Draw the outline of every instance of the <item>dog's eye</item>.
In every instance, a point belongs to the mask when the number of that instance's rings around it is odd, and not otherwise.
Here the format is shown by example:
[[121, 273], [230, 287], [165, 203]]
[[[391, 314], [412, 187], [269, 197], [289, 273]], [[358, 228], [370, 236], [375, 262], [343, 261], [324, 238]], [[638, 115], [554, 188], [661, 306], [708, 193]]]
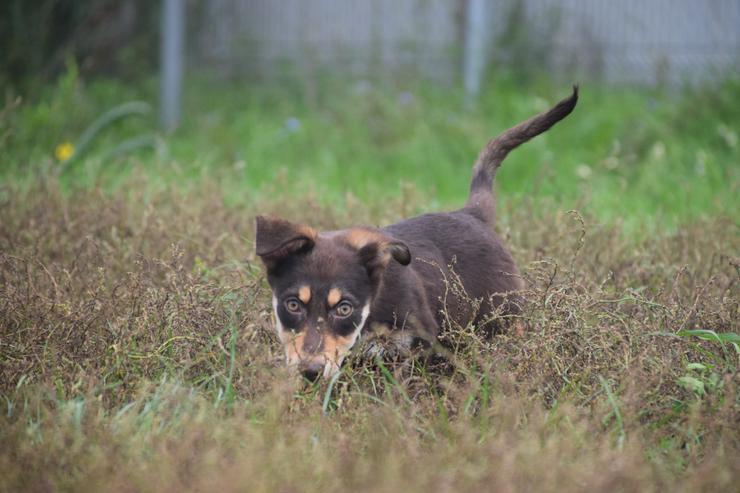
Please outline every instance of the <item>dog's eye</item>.
[[348, 317], [353, 311], [353, 307], [348, 301], [344, 301], [340, 303], [335, 309], [337, 316], [342, 317]]
[[295, 298], [289, 298], [289, 299], [285, 301], [285, 306], [288, 311], [295, 314], [301, 312], [301, 307], [302, 309], [301, 303]]

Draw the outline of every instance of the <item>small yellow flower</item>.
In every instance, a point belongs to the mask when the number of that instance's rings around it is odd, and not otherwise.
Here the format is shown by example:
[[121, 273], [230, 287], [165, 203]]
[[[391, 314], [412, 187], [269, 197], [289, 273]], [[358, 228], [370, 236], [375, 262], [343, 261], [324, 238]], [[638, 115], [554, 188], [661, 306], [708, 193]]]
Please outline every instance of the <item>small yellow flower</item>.
[[55, 149], [54, 154], [57, 160], [61, 162], [67, 161], [73, 154], [75, 150], [74, 145], [69, 142], [65, 142], [58, 145]]

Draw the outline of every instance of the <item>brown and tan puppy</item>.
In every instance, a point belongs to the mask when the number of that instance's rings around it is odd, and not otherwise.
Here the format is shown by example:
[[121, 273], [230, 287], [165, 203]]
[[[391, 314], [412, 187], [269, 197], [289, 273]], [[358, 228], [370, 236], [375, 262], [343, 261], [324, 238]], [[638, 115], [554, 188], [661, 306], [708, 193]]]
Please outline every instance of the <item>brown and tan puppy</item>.
[[[488, 319], [491, 311], [497, 309], [506, 314], [517, 313], [516, 294], [523, 286], [516, 266], [510, 254], [494, 232], [495, 202], [492, 187], [496, 171], [511, 150], [548, 129], [569, 114], [577, 104], [578, 92], [574, 86], [573, 94], [549, 110], [513, 127], [489, 142], [479, 155], [473, 169], [468, 200], [463, 208], [452, 212], [425, 214], [383, 228], [359, 227], [336, 231], [319, 232], [306, 225], [297, 225], [280, 218], [260, 216], [256, 218], [256, 252], [266, 266], [268, 281], [272, 289], [277, 333], [284, 346], [288, 365], [297, 368], [309, 379], [331, 376], [338, 371], [343, 360], [365, 331], [384, 326], [409, 344], [434, 341], [442, 325], [443, 313], [457, 323], [464, 325], [471, 319], [478, 324]], [[469, 303], [451, 301], [446, 290], [452, 274], [450, 265], [469, 298], [482, 300], [482, 307], [474, 313]]]

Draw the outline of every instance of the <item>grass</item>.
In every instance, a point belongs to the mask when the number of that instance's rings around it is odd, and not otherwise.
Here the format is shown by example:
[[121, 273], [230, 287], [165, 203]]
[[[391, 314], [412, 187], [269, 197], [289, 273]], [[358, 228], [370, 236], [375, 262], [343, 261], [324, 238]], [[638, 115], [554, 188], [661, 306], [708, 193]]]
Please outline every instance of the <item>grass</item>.
[[[568, 85], [542, 81], [525, 85], [501, 76], [490, 85], [475, 106], [467, 111], [457, 88], [415, 84], [328, 81], [320, 93], [299, 86], [229, 85], [192, 77], [185, 102], [183, 124], [172, 136], [156, 132], [154, 117], [131, 116], [100, 131], [81, 158], [67, 167], [61, 183], [115, 188], [137, 171], [148, 175], [147, 186], [158, 189], [174, 182], [180, 187], [195, 187], [205, 177], [218, 182], [229, 203], [255, 202], [275, 193], [318, 196], [323, 204], [339, 204], [350, 194], [365, 202], [382, 202], [398, 195], [411, 182], [424, 198], [422, 208], [454, 208], [464, 201], [472, 162], [487, 139], [550, 105], [569, 93]], [[579, 106], [567, 121], [513, 153], [499, 174], [497, 186], [503, 201], [519, 204], [526, 200], [552, 199], [566, 208], [586, 209], [605, 222], [666, 224], [738, 209], [740, 149], [737, 131], [740, 126], [740, 82], [730, 81], [713, 87], [668, 91], [583, 84]], [[124, 85], [110, 80], [84, 84], [71, 68], [69, 74], [34, 102], [7, 107], [3, 120], [4, 158], [0, 179], [13, 182], [28, 181], [57, 168], [52, 150], [63, 141], [77, 142], [98, 115], [127, 101], [144, 100], [156, 105], [155, 84]]]
[[[37, 101], [6, 110], [2, 118], [2, 219], [0, 232], [0, 491], [183, 491], [460, 491], [537, 489], [547, 491], [730, 491], [740, 478], [739, 309], [736, 145], [737, 107], [726, 103], [738, 92], [734, 85], [669, 95], [627, 89], [588, 88], [573, 118], [510, 157], [500, 175], [500, 232], [510, 246], [526, 278], [525, 334], [480, 339], [473, 327], [450, 325], [441, 339], [452, 354], [429, 362], [351, 359], [337, 379], [311, 386], [287, 373], [271, 323], [270, 295], [253, 248], [253, 215], [270, 211], [323, 228], [386, 223], [414, 212], [462, 203], [471, 159], [487, 136], [535, 110], [563, 92], [544, 83], [519, 91], [511, 81], [499, 80], [477, 109], [461, 112], [459, 98], [438, 88], [415, 89], [410, 108], [401, 107], [393, 88], [370, 88], [308, 98], [295, 91], [262, 88], [190, 94], [188, 118], [173, 136], [157, 135], [148, 121], [128, 116], [98, 133], [85, 154], [61, 172], [51, 156], [55, 145], [80, 135], [106, 108], [147, 95], [147, 89], [100, 82], [86, 86], [71, 75]], [[102, 159], [119, 142], [143, 134], [155, 136], [156, 146]], [[705, 152], [704, 175], [696, 173], [697, 150]], [[692, 200], [677, 192], [684, 185]]]

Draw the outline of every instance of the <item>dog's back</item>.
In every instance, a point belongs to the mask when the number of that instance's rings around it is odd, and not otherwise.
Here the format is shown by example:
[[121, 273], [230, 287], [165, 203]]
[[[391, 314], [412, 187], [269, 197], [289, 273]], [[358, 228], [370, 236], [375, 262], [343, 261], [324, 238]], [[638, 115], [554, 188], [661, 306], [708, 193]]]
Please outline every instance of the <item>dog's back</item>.
[[[425, 300], [411, 299], [406, 301], [417, 305], [425, 302], [433, 313], [436, 324], [441, 325], [445, 316], [462, 325], [470, 321], [479, 324], [488, 317], [491, 311], [500, 307], [503, 314], [517, 313], [519, 299], [517, 292], [523, 288], [523, 283], [513, 258], [493, 230], [495, 218], [495, 200], [492, 187], [496, 171], [508, 153], [519, 145], [544, 132], [570, 113], [577, 103], [578, 92], [575, 86], [572, 95], [560, 102], [551, 109], [512, 128], [490, 141], [480, 154], [473, 169], [468, 200], [465, 207], [454, 212], [427, 214], [399, 222], [381, 229], [393, 237], [401, 240], [409, 246], [413, 258], [410, 266], [397, 270], [405, 272], [400, 277], [412, 278], [414, 284], [426, 294]], [[391, 300], [403, 300], [404, 279], [396, 284], [399, 275], [390, 275], [384, 290], [383, 302], [377, 306], [389, 306]], [[477, 313], [473, 313], [472, 299], [482, 300]], [[441, 276], [445, 282], [438, 282]]]

